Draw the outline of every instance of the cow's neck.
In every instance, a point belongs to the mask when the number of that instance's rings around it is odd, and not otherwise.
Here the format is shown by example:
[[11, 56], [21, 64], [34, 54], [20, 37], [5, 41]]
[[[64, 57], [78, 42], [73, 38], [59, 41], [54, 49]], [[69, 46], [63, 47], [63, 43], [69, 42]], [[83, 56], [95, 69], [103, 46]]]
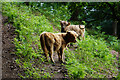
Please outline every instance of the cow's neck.
[[68, 38], [67, 34], [63, 36], [64, 42], [65, 40], [66, 46], [69, 42], [69, 36]]

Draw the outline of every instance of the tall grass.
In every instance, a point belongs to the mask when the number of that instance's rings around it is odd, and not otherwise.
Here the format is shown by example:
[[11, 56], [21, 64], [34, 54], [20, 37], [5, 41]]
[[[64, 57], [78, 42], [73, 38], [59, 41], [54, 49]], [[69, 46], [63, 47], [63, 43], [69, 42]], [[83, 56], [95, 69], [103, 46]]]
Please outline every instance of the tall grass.
[[76, 47], [72, 53], [70, 50], [68, 50], [64, 53], [66, 53], [67, 65], [65, 65], [68, 70], [69, 76], [73, 78], [86, 78], [84, 77], [91, 78], [110, 78], [108, 77], [112, 76], [116, 77], [118, 74], [118, 68], [117, 70], [118, 65], [116, 57], [110, 53], [110, 51], [105, 42], [101, 37], [101, 39], [99, 38], [100, 39], [95, 39], [94, 36], [91, 36], [87, 35], [86, 38], [87, 39], [83, 41], [79, 41], [78, 39], [78, 44], [77, 49]]
[[[45, 58], [41, 49], [39, 39], [40, 34], [44, 31], [53, 32], [53, 28], [50, 22], [51, 22], [55, 25], [58, 25], [59, 27], [56, 27], [60, 29], [59, 20], [61, 19], [66, 20], [70, 19], [70, 15], [67, 16], [68, 13], [67, 8], [69, 7], [65, 6], [61, 6], [60, 8], [52, 9], [52, 7], [45, 8], [45, 7], [40, 8], [36, 7], [27, 6], [22, 4], [12, 2], [12, 3], [3, 2], [2, 4], [3, 15], [8, 16], [9, 22], [9, 23], [13, 23], [13, 24], [16, 29], [16, 33], [17, 37], [14, 39], [14, 43], [16, 47], [16, 51], [15, 53], [18, 57], [18, 59], [16, 59], [16, 62], [19, 66], [20, 67], [24, 69], [24, 77], [23, 75], [19, 73], [19, 76], [23, 78], [46, 78], [51, 77], [50, 74], [50, 73], [44, 71], [43, 64]], [[104, 35], [92, 36], [91, 36], [87, 34], [86, 36], [86, 40], [82, 41], [79, 41], [78, 39], [77, 47], [73, 51], [69, 50], [69, 49], [65, 51], [66, 55], [66, 62], [67, 64], [65, 65], [68, 71], [69, 76], [73, 78], [86, 78], [84, 77], [91, 78], [102, 78], [110, 76], [115, 76], [118, 74], [118, 70], [116, 67], [118, 66], [116, 58], [110, 52], [110, 48], [109, 50], [108, 46], [115, 46], [113, 48], [117, 50], [119, 50], [119, 48], [116, 40], [112, 43], [109, 45], [109, 41], [106, 45], [106, 41], [102, 38], [100, 37]], [[66, 10], [66, 13], [60, 12], [63, 11]], [[66, 16], [62, 16], [63, 14], [67, 15]], [[40, 69], [43, 68], [43, 70]]]
[[[9, 22], [10, 23], [12, 22], [15, 28], [16, 28], [16, 32], [18, 36], [15, 38], [14, 39], [14, 43], [16, 47], [16, 51], [15, 54], [18, 55], [19, 59], [16, 59], [16, 61], [19, 65], [19, 66], [25, 70], [25, 76], [23, 76], [19, 74], [21, 77], [29, 78], [31, 77], [36, 78], [45, 77], [43, 78], [50, 77], [49, 73], [45, 73], [40, 71], [39, 66], [38, 69], [35, 65], [39, 64], [42, 66], [42, 64], [40, 63], [44, 62], [44, 57], [42, 55], [42, 50], [41, 50], [39, 37], [41, 32], [45, 31], [52, 32], [53, 30], [53, 29], [50, 23], [46, 18], [44, 15], [36, 16], [33, 13], [30, 7], [23, 5], [19, 5], [21, 6], [16, 5], [16, 3], [9, 3], [5, 2], [4, 4], [3, 2], [3, 8], [2, 6], [3, 14], [3, 15], [8, 16]], [[34, 65], [32, 64], [36, 64]], [[39, 61], [36, 61], [37, 60]]]

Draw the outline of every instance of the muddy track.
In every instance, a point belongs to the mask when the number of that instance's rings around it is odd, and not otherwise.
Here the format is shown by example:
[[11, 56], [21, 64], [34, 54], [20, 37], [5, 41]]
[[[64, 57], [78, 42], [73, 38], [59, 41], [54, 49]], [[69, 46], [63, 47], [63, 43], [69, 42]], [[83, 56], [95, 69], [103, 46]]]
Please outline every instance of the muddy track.
[[15, 29], [11, 23], [8, 23], [8, 18], [4, 16], [2, 16], [2, 76], [3, 80], [5, 78], [19, 78], [19, 76], [17, 74], [22, 71], [20, 69], [15, 62], [15, 59], [17, 59], [17, 56], [14, 54], [15, 50], [15, 45], [12, 43], [14, 42], [12, 42], [16, 35], [15, 34]]
[[[7, 17], [3, 17], [2, 20], [2, 76], [3, 80], [5, 78], [19, 78], [18, 73], [24, 73], [23, 70], [19, 68], [15, 62], [15, 59], [17, 59], [17, 56], [14, 54], [15, 50], [15, 46], [12, 42], [15, 37], [16, 37], [15, 33], [15, 29], [11, 23], [8, 23], [8, 19]], [[58, 56], [55, 52], [53, 57], [56, 63], [55, 64], [55, 65], [50, 64], [52, 63], [43, 63], [43, 67], [47, 69], [47, 72], [52, 73], [53, 73], [52, 78], [68, 78], [67, 70], [66, 70], [65, 66], [62, 65], [58, 60]], [[119, 53], [113, 50], [111, 52], [114, 56], [115, 54], [118, 60], [118, 55]], [[56, 31], [60, 31], [58, 30], [57, 30], [53, 25], [53, 29]], [[73, 48], [69, 48], [71, 51], [75, 49]], [[65, 60], [65, 55], [64, 58]]]
[[[15, 62], [15, 61], [17, 58], [18, 57], [14, 54], [15, 50], [15, 46], [12, 41], [14, 41], [12, 40], [16, 37], [15, 33], [15, 29], [11, 23], [8, 23], [8, 17], [3, 16], [2, 19], [2, 49], [3, 47], [2, 52], [2, 76], [3, 80], [5, 78], [20, 78], [18, 75], [18, 73], [24, 73], [22, 69], [19, 68]], [[64, 67], [61, 63], [59, 63], [57, 54], [54, 54], [54, 59], [56, 63], [54, 64], [56, 65], [49, 64], [51, 63], [43, 64], [43, 67], [47, 67], [45, 68], [47, 69], [49, 73], [53, 73], [55, 75], [52, 75], [52, 78], [66, 78], [68, 77], [64, 75], [67, 75], [67, 70], [65, 69], [65, 65]]]
[[[53, 54], [53, 58], [55, 62], [55, 64], [54, 65], [50, 64], [44, 64], [45, 67], [49, 68], [48, 71], [49, 69], [49, 73], [53, 73], [55, 74], [51, 77], [54, 78], [69, 78], [68, 75], [67, 70], [64, 65], [63, 65], [58, 61], [58, 57], [57, 53], [55, 53]], [[55, 26], [51, 23], [50, 23], [53, 27], [54, 32], [59, 32], [61, 31], [57, 29], [56, 26]], [[65, 54], [63, 54], [63, 58], [65, 61]]]

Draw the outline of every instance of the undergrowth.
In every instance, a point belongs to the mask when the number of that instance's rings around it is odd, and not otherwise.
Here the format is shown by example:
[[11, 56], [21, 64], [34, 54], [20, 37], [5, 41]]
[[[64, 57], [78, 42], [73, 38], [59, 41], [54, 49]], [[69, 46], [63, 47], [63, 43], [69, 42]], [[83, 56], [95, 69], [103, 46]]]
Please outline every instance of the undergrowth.
[[[20, 59], [16, 59], [16, 63], [20, 65], [19, 66], [25, 70], [25, 76], [22, 76], [19, 72], [19, 75], [23, 78], [42, 78], [40, 77], [45, 78], [50, 77], [50, 74], [43, 71], [40, 71], [41, 67], [42, 69], [42, 64], [44, 61], [44, 59], [40, 45], [40, 42], [39, 37], [41, 32], [45, 31], [52, 32], [53, 30], [53, 29], [49, 22], [44, 15], [36, 16], [33, 14], [32, 15], [32, 11], [31, 8], [23, 5], [17, 6], [16, 3], [3, 3], [3, 8], [2, 6], [3, 14], [6, 16], [8, 16], [9, 22], [9, 23], [13, 23], [13, 24], [16, 29], [16, 34], [19, 35], [15, 38], [14, 39], [14, 43], [16, 47], [16, 51], [15, 53], [19, 58]], [[38, 65], [39, 63], [39, 67]]]
[[[13, 24], [16, 29], [16, 33], [17, 37], [14, 39], [14, 43], [16, 47], [16, 51], [15, 53], [18, 57], [18, 59], [16, 59], [16, 63], [20, 66], [19, 67], [24, 69], [24, 73], [25, 75], [20, 74], [22, 73], [17, 74], [22, 78], [50, 78], [51, 74], [45, 71], [44, 67], [43, 69], [43, 64], [45, 60], [45, 58], [41, 49], [39, 38], [40, 35], [43, 31], [54, 32], [52, 26], [55, 24], [56, 28], [60, 29], [60, 24], [59, 20], [68, 20], [70, 17], [68, 9], [68, 6], [62, 6], [57, 8], [53, 8], [53, 6], [48, 6], [48, 8], [44, 7], [44, 6], [48, 4], [43, 4], [43, 6], [38, 7], [37, 4], [32, 4], [32, 3], [28, 6], [24, 5], [20, 3], [13, 3], [15, 2], [10, 3], [4, 2], [2, 6], [3, 14], [3, 15], [8, 16], [9, 22], [9, 23], [13, 23]], [[112, 36], [104, 35], [105, 33], [100, 34], [100, 27], [98, 27], [98, 32], [94, 31], [86, 31], [86, 39], [82, 41], [78, 40], [77, 44], [77, 48], [76, 48], [72, 51], [68, 49], [69, 50], [65, 50], [66, 62], [67, 64], [65, 65], [68, 71], [69, 77], [76, 78], [103, 78], [107, 77], [112, 76], [116, 77], [118, 73], [117, 64], [117, 60], [115, 56], [114, 56], [110, 53], [110, 49], [113, 49], [119, 52], [120, 51], [120, 47], [118, 47], [119, 43], [119, 39], [118, 41], [117, 38]], [[34, 5], [32, 6], [34, 7], [30, 6], [31, 5]], [[62, 12], [65, 11], [66, 9], [66, 12]], [[95, 34], [94, 35], [94, 36], [91, 35]], [[50, 23], [52, 22], [53, 24]]]
[[87, 39], [83, 41], [79, 41], [78, 39], [78, 45], [77, 45], [78, 47], [71, 52], [69, 49], [66, 51], [65, 51], [67, 62], [66, 60], [67, 65], [65, 65], [68, 70], [69, 76], [73, 78], [83, 78], [87, 77], [92, 78], [103, 78], [107, 77], [105, 78], [112, 76], [116, 77], [118, 74], [118, 68], [117, 70], [118, 65], [116, 57], [111, 54], [109, 48], [107, 48], [107, 46], [105, 42], [101, 37], [101, 39], [99, 38], [100, 39], [95, 39], [94, 36], [90, 35], [92, 36], [87, 35], [86, 38]]
[[120, 40], [118, 39], [119, 38], [111, 35], [108, 35], [104, 33], [106, 32], [101, 32], [101, 28], [102, 30], [101, 26], [97, 26], [96, 29], [89, 29], [87, 30], [88, 34], [89, 35], [93, 35], [95, 39], [99, 39], [99, 38], [104, 40], [106, 44], [109, 48], [114, 50], [118, 52], [120, 52], [120, 46], [119, 48], [120, 42]]
[[36, 11], [36, 15], [38, 11], [39, 12], [41, 13], [41, 14], [46, 16], [46, 17], [51, 23], [54, 27], [60, 30], [61, 28], [60, 24], [60, 20], [64, 20], [65, 21], [69, 20], [71, 16], [71, 12], [68, 10], [68, 6], [66, 5], [67, 6], [64, 5], [60, 6], [56, 5], [59, 3], [35, 3], [37, 4], [33, 3], [30, 3], [30, 5], [32, 5], [36, 8], [32, 10]]

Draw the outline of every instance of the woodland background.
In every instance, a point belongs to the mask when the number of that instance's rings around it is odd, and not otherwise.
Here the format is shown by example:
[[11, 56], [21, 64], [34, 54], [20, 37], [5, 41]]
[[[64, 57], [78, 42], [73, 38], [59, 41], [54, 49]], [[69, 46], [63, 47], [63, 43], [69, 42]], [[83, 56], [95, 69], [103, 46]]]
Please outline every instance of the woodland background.
[[[97, 3], [91, 2], [50, 2], [52, 3], [44, 2], [11, 2], [3, 2], [2, 5], [2, 14], [4, 18], [7, 17], [7, 21], [3, 21], [3, 28], [7, 27], [8, 24], [12, 25], [11, 27], [15, 28], [12, 35], [16, 35], [15, 36], [12, 41], [13, 44], [14, 42], [14, 51], [7, 53], [3, 54], [7, 57], [8, 53], [11, 56], [12, 55], [16, 56], [14, 60], [15, 64], [17, 65], [17, 69], [23, 71], [16, 71], [17, 72], [17, 77], [26, 78], [80, 78], [111, 78], [116, 77], [114, 78], [119, 78], [118, 71], [119, 73], [119, 62], [120, 64], [119, 58], [120, 46], [119, 48], [120, 43], [120, 39], [119, 41], [120, 35], [120, 2], [95, 2]], [[70, 47], [65, 50], [65, 60], [67, 64], [60, 64], [56, 59], [56, 65], [54, 66], [49, 62], [45, 62], [45, 58], [42, 50], [40, 44], [39, 37], [42, 32], [45, 31], [57, 33], [60, 32], [61, 27], [60, 24], [60, 20], [71, 22], [71, 24], [84, 24], [86, 27], [85, 40], [81, 41], [77, 40], [78, 42], [73, 45], [77, 45], [77, 48], [73, 46], [74, 47]], [[7, 74], [11, 73], [12, 76], [12, 72], [13, 71], [15, 71], [14, 69], [10, 72], [5, 74]], [[3, 77], [7, 77], [4, 74], [3, 74]], [[7, 41], [8, 38], [3, 39]], [[56, 55], [54, 55], [54, 58], [56, 58]], [[3, 64], [4, 63], [7, 65], [4, 60]], [[4, 65], [3, 67], [3, 72], [4, 70]], [[8, 70], [10, 69], [12, 68], [8, 68]]]

